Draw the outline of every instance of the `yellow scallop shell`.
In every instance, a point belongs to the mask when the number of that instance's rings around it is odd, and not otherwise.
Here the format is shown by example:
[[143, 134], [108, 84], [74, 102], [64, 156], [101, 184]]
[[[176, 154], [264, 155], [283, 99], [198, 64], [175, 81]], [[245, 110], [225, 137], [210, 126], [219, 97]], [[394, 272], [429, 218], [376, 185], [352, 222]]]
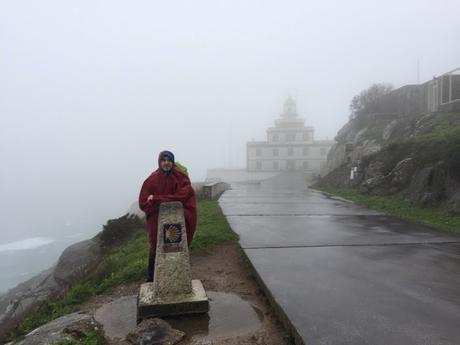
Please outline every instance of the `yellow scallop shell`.
[[180, 238], [181, 234], [181, 230], [178, 227], [174, 226], [170, 226], [169, 228], [165, 230], [165, 238], [170, 242], [177, 242]]

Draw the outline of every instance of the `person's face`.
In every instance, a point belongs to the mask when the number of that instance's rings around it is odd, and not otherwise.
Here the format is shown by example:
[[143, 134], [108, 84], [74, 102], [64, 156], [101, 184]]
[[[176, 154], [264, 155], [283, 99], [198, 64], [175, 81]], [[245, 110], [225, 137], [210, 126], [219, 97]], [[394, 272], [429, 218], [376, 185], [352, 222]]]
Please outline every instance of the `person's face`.
[[164, 171], [169, 171], [171, 170], [173, 165], [171, 161], [168, 157], [166, 157], [162, 159], [160, 163], [160, 168]]

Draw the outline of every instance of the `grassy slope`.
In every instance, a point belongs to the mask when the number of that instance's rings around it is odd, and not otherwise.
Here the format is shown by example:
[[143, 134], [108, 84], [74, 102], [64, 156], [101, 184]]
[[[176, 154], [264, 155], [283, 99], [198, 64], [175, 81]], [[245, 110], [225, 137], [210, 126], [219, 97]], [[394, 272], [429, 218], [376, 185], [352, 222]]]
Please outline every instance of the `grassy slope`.
[[437, 229], [450, 231], [460, 234], [460, 215], [451, 215], [441, 210], [433, 209], [421, 208], [397, 196], [376, 196], [360, 194], [356, 190], [349, 188], [342, 188], [322, 187], [318, 189], [342, 197], [346, 199], [373, 209], [379, 210], [402, 219], [431, 226]]
[[[383, 173], [388, 174], [399, 161], [407, 157], [413, 157], [419, 169], [423, 167], [440, 161], [444, 162], [451, 175], [460, 178], [460, 113], [439, 113], [432, 121], [431, 125], [423, 127], [415, 138], [399, 143], [393, 143], [376, 153], [363, 158], [370, 161], [378, 160], [384, 163]], [[428, 225], [438, 229], [460, 233], [460, 215], [452, 215], [440, 209], [434, 209], [422, 208], [396, 195], [392, 196], [380, 196], [361, 194], [355, 189], [349, 188], [338, 188], [326, 183], [320, 183], [318, 189], [340, 196], [357, 203], [411, 221]]]
[[198, 201], [198, 224], [196, 233], [195, 233], [191, 248], [192, 252], [203, 250], [212, 244], [230, 240], [238, 240], [238, 236], [232, 231], [226, 219], [216, 201], [203, 201]]
[[[64, 315], [78, 310], [78, 306], [96, 294], [109, 293], [111, 289], [125, 283], [142, 280], [144, 278], [147, 265], [148, 245], [145, 229], [137, 229], [134, 237], [125, 243], [113, 249], [103, 260], [94, 275], [71, 288], [64, 297], [58, 300], [46, 302], [30, 315], [19, 325], [9, 339], [16, 339], [23, 336], [32, 330], [52, 320]], [[216, 201], [203, 201], [198, 201], [198, 225], [191, 248], [192, 252], [204, 250], [212, 244], [225, 241], [238, 239], [237, 235], [231, 230]], [[103, 344], [100, 336], [96, 334], [79, 344], [94, 345]], [[63, 344], [73, 344], [68, 342]]]

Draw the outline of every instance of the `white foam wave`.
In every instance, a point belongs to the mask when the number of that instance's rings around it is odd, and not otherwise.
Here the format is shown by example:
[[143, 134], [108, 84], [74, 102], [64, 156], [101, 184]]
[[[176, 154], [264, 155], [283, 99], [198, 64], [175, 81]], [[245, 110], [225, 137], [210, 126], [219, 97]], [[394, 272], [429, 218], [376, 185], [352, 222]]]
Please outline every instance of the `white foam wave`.
[[51, 243], [54, 242], [54, 239], [46, 237], [34, 237], [32, 238], [28, 238], [21, 240], [18, 241], [1, 244], [0, 245], [0, 252], [27, 250], [34, 249]]

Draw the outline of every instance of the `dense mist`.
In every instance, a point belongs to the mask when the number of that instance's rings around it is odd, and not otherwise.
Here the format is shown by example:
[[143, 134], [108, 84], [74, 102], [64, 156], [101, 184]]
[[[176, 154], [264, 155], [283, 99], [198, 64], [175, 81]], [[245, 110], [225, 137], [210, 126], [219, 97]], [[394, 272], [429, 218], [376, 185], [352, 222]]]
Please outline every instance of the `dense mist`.
[[456, 1], [397, 1], [376, 2], [362, 1], [172, 1], [167, 2], [147, 1], [0, 1], [0, 254], [13, 252], [17, 247], [1, 247], [5, 243], [39, 237], [37, 246], [46, 245], [46, 238], [56, 239], [66, 236], [84, 238], [97, 233], [107, 219], [121, 216], [137, 198], [142, 181], [156, 168], [157, 155], [162, 148], [172, 150], [179, 161], [188, 167], [192, 181], [204, 181], [207, 168], [244, 168], [246, 160], [245, 143], [252, 138], [265, 140], [265, 130], [280, 113], [284, 99], [289, 95], [296, 99], [299, 112], [308, 125], [314, 126], [316, 139], [332, 139], [348, 118], [350, 101], [354, 95], [375, 82], [390, 83], [396, 87], [428, 80], [458, 66], [460, 59], [460, 3]]

